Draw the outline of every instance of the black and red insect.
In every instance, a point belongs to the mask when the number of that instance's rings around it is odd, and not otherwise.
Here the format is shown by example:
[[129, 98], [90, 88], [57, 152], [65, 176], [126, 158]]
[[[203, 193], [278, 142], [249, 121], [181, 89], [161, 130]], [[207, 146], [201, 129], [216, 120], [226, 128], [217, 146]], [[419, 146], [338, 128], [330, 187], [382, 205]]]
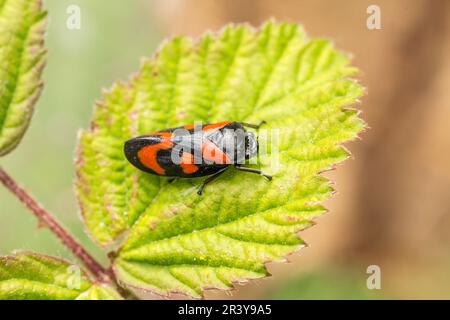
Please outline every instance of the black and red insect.
[[205, 186], [214, 180], [231, 166], [242, 171], [259, 174], [271, 180], [271, 176], [265, 174], [259, 170], [242, 166], [246, 160], [256, 156], [259, 148], [257, 136], [253, 133], [246, 131], [245, 127], [257, 129], [265, 122], [257, 125], [239, 122], [222, 122], [213, 124], [197, 125], [188, 125], [167, 129], [146, 135], [136, 137], [125, 142], [124, 151], [129, 162], [139, 169], [148, 173], [171, 178], [191, 178], [209, 176], [201, 185], [197, 192], [200, 196]]

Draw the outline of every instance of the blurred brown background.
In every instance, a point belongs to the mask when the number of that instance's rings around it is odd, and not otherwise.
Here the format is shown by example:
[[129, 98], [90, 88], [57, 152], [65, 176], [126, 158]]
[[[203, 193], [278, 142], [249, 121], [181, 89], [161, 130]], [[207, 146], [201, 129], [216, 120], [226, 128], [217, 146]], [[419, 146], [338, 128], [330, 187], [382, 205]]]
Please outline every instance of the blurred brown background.
[[[73, 171], [73, 152], [78, 128], [87, 127], [94, 100], [100, 97], [101, 87], [109, 87], [114, 80], [123, 79], [138, 68], [140, 56], [150, 56], [163, 38], [178, 34], [197, 36], [209, 29], [217, 30], [229, 22], [247, 22], [257, 26], [269, 18], [303, 24], [310, 36], [331, 38], [339, 49], [353, 53], [354, 63], [361, 71], [360, 80], [369, 90], [359, 106], [371, 129], [362, 135], [362, 140], [347, 145], [355, 157], [327, 175], [335, 181], [338, 193], [326, 203], [331, 213], [319, 218], [316, 226], [300, 234], [311, 246], [290, 257], [291, 263], [269, 265], [272, 277], [240, 287], [232, 294], [208, 292], [208, 298], [441, 298], [450, 298], [450, 61], [450, 0], [345, 0], [143, 0], [125, 1], [89, 0], [46, 0], [45, 5], [51, 14], [47, 43], [50, 50], [49, 62], [45, 72], [46, 87], [29, 131], [20, 147], [1, 164], [51, 210], [101, 259], [105, 260], [103, 253], [92, 244], [82, 230], [72, 189]], [[17, 248], [29, 249], [71, 257], [46, 230], [36, 231], [34, 218], [10, 195], [0, 189], [0, 255]], [[82, 28], [78, 32], [65, 29], [66, 8], [70, 3], [81, 6]], [[366, 267], [377, 264], [381, 269], [381, 290], [368, 290], [366, 286]], [[373, 4], [381, 8], [381, 30], [367, 30], [366, 23], [368, 6]]]

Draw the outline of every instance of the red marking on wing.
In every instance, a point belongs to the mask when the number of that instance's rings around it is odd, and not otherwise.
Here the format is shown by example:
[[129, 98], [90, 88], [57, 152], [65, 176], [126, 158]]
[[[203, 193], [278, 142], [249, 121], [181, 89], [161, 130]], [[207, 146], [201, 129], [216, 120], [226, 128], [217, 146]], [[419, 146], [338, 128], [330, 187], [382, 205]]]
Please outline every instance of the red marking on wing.
[[202, 130], [206, 132], [209, 132], [217, 130], [222, 128], [227, 125], [231, 123], [232, 122], [221, 122], [219, 123], [211, 124], [204, 126]]
[[173, 144], [171, 140], [172, 133], [168, 132], [161, 132], [157, 133], [153, 133], [152, 135], [158, 135], [162, 137], [162, 141], [156, 144], [144, 147], [138, 152], [138, 157], [141, 163], [152, 170], [156, 173], [160, 175], [165, 175], [165, 170], [160, 165], [157, 161], [157, 151], [164, 149], [169, 149], [173, 147]]
[[202, 144], [202, 155], [203, 159], [210, 161], [211, 161], [216, 164], [231, 164], [231, 161], [226, 153], [225, 153], [213, 143], [207, 140], [204, 140]]
[[183, 128], [187, 130], [189, 130], [194, 129], [195, 125], [193, 124], [188, 124], [190, 125], [185, 125]]
[[185, 173], [188, 174], [194, 173], [199, 170], [198, 165], [197, 167], [194, 163], [194, 157], [192, 154], [184, 152], [182, 156], [182, 157], [180, 165]]

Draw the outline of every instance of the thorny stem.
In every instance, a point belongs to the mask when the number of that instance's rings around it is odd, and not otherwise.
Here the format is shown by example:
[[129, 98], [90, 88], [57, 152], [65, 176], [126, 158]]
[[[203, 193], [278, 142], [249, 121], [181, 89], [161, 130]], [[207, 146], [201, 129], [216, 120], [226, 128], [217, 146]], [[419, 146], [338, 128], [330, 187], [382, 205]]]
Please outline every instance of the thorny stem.
[[111, 274], [102, 266], [85, 250], [83, 246], [79, 243], [63, 228], [59, 222], [22, 188], [0, 167], [0, 182], [12, 193], [27, 207], [29, 208], [38, 219], [41, 224], [46, 227], [59, 238], [64, 245], [79, 259], [99, 282], [111, 282]]

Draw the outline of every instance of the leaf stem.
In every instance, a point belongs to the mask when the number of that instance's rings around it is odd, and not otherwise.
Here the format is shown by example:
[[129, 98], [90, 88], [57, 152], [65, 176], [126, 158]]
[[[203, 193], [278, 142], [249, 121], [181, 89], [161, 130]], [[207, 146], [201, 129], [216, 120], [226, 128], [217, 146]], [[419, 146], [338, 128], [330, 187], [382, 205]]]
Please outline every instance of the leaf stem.
[[67, 230], [47, 211], [31, 196], [21, 187], [0, 167], [0, 182], [12, 193], [27, 207], [28, 207], [37, 218], [42, 225], [48, 227], [49, 230], [58, 237], [61, 241], [85, 266], [93, 275], [97, 281], [104, 282], [110, 282], [111, 278], [109, 272], [95, 260], [75, 238], [69, 234]]

